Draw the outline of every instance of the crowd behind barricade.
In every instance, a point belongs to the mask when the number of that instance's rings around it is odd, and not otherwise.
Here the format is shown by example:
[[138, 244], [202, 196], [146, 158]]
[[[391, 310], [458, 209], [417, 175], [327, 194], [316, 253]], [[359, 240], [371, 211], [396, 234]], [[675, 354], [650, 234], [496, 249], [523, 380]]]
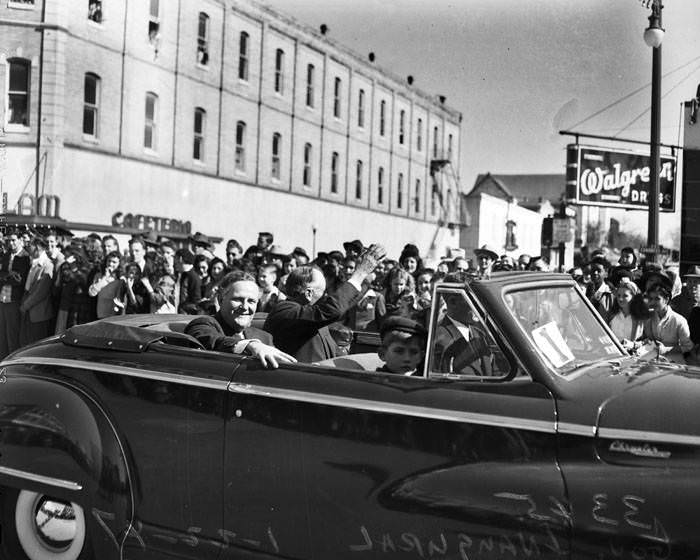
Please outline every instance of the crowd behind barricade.
[[[366, 248], [360, 240], [344, 242], [343, 249], [319, 253], [312, 259], [301, 246], [288, 251], [275, 244], [272, 233], [260, 232], [256, 243], [245, 250], [236, 239], [227, 240], [224, 259], [214, 256], [214, 247], [206, 235], [195, 233], [183, 248], [168, 239], [150, 234], [132, 236], [126, 247], [120, 247], [115, 236], [91, 234], [84, 238], [63, 238], [52, 231], [22, 230], [6, 231], [0, 247], [0, 359], [20, 347], [73, 326], [114, 315], [144, 313], [178, 313], [213, 316], [220, 308], [217, 292], [225, 276], [233, 271], [249, 275], [258, 282], [257, 312], [269, 313], [287, 299], [290, 274], [297, 268], [311, 265], [323, 274], [326, 292], [333, 294], [354, 275]], [[638, 352], [653, 346], [658, 353], [676, 361], [696, 362], [695, 351], [700, 340], [700, 274], [688, 274], [681, 283], [677, 266], [639, 265], [633, 248], [623, 249], [615, 265], [599, 250], [569, 272], [630, 352]], [[546, 258], [522, 254], [517, 260], [486, 245], [476, 250], [474, 262], [458, 249], [440, 261], [434, 268], [425, 266], [418, 247], [407, 243], [397, 259], [385, 258], [364, 278], [360, 297], [331, 330], [339, 346], [350, 344], [351, 330], [380, 331], [389, 318], [402, 317], [427, 326], [434, 284], [452, 273], [464, 278], [488, 277], [492, 272], [514, 270], [550, 271]]]

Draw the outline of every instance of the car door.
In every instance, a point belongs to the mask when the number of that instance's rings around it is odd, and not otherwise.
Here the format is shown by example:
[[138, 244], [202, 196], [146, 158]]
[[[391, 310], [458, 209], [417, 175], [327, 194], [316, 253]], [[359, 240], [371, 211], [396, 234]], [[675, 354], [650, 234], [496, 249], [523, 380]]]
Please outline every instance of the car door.
[[[467, 558], [512, 556], [565, 557], [569, 554], [570, 522], [563, 484], [556, 461], [555, 404], [550, 391], [523, 374], [514, 355], [491, 339], [502, 354], [492, 361], [501, 369], [493, 379], [458, 374], [433, 376], [428, 366], [425, 377], [408, 377], [382, 373], [302, 364], [274, 371], [265, 371], [252, 364], [235, 372], [231, 389], [231, 413], [227, 418], [225, 524], [244, 523], [266, 553], [286, 557], [353, 558], [364, 554], [370, 557], [443, 556]], [[369, 362], [369, 356], [358, 356], [356, 362]], [[337, 364], [353, 361], [351, 355]], [[257, 518], [246, 520], [246, 511]]]

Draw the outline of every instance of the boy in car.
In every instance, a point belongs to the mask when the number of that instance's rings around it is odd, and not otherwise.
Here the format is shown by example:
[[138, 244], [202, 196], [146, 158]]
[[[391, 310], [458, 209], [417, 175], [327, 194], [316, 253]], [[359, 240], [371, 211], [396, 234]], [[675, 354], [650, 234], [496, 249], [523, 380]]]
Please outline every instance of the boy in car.
[[376, 371], [380, 372], [391, 373], [407, 376], [421, 375], [420, 366], [424, 360], [427, 335], [426, 329], [419, 323], [411, 319], [400, 316], [391, 316], [385, 320], [380, 331], [381, 345], [378, 351], [378, 357], [386, 363]]

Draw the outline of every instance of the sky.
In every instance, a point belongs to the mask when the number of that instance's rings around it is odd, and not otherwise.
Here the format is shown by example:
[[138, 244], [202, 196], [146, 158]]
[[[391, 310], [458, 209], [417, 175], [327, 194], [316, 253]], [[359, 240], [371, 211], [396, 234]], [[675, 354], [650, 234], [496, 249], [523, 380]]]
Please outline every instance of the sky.
[[[414, 85], [429, 93], [446, 95], [448, 105], [463, 113], [460, 172], [463, 191], [469, 191], [479, 173], [565, 173], [565, 146], [574, 138], [558, 134], [561, 130], [649, 141], [650, 121], [652, 50], [642, 40], [650, 12], [641, 0], [262, 0], [266, 4], [316, 29], [324, 22], [329, 28], [329, 37], [360, 54], [376, 53], [376, 64], [399, 76], [414, 75]], [[681, 103], [694, 97], [700, 81], [700, 0], [665, 0], [663, 15], [662, 75], [661, 142], [678, 145]], [[621, 102], [591, 119], [594, 114], [624, 98]], [[661, 228], [669, 221], [673, 216], [662, 216]], [[593, 145], [612, 146], [605, 141], [592, 141]], [[620, 147], [642, 149], [646, 147], [616, 144]]]

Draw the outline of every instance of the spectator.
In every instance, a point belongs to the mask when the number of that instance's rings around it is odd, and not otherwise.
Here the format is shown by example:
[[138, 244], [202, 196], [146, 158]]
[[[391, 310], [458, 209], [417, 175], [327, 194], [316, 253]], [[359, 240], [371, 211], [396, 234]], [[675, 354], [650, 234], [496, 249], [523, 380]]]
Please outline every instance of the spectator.
[[283, 269], [284, 275], [279, 279], [278, 284], [279, 289], [282, 293], [286, 294], [286, 290], [285, 286], [288, 276], [292, 270], [296, 269], [299, 265], [296, 257], [292, 256], [283, 264]]
[[292, 253], [292, 257], [294, 257], [296, 261], [298, 266], [302, 266], [308, 264], [310, 260], [308, 255], [305, 250], [301, 247], [295, 247]]
[[549, 264], [547, 260], [542, 256], [534, 256], [536, 257], [531, 257], [528, 266], [528, 270], [534, 271], [545, 272], [549, 272], [550, 270]]
[[402, 317], [392, 317], [386, 320], [380, 332], [381, 338], [381, 345], [378, 352], [378, 357], [386, 363], [376, 371], [403, 375], [405, 376], [422, 375], [418, 368], [423, 362], [425, 356], [427, 333], [426, 329], [418, 322]]
[[345, 251], [345, 259], [355, 259], [361, 254], [364, 249], [362, 242], [358, 239], [342, 243]]
[[[125, 268], [125, 274], [121, 278], [124, 297], [121, 303], [126, 314], [134, 314], [147, 313], [150, 311], [149, 288], [151, 288], [150, 283], [147, 278], [142, 276], [140, 266], [134, 262], [129, 262]], [[143, 277], [146, 282], [142, 282]]]
[[268, 264], [260, 267], [257, 280], [260, 290], [257, 308], [258, 312], [270, 313], [277, 306], [278, 302], [286, 299], [286, 297], [276, 286], [278, 271], [277, 267], [273, 264]]
[[287, 283], [288, 299], [279, 303], [266, 319], [264, 328], [272, 334], [276, 346], [300, 360], [313, 362], [333, 357], [337, 354], [337, 346], [327, 327], [332, 323], [341, 319], [345, 312], [357, 302], [361, 295], [362, 284], [385, 254], [385, 250], [380, 246], [372, 245], [361, 255], [354, 273], [348, 281], [341, 284], [332, 296], [326, 293], [326, 283], [323, 274], [316, 268], [308, 266], [299, 267], [290, 274]]
[[20, 310], [22, 314], [19, 344], [23, 346], [47, 337], [51, 334], [51, 326], [55, 311], [51, 296], [52, 281], [54, 266], [47, 254], [48, 244], [46, 240], [39, 236], [35, 236], [30, 243], [30, 254], [33, 259], [25, 284], [25, 291], [20, 306]]
[[123, 288], [120, 254], [116, 251], [112, 251], [105, 258], [102, 270], [95, 274], [93, 281], [88, 290], [89, 295], [96, 298], [96, 316], [99, 319], [119, 314], [123, 309], [119, 302], [123, 300]]
[[517, 264], [517, 269], [520, 270], [530, 270], [529, 265], [531, 260], [531, 256], [528, 254], [523, 253], [519, 256]]
[[693, 343], [690, 337], [690, 331], [686, 319], [672, 310], [669, 305], [671, 291], [668, 285], [659, 283], [652, 286], [648, 293], [649, 303], [653, 315], [644, 323], [644, 337], [655, 344], [659, 356], [663, 356], [676, 363], [685, 363], [685, 354], [689, 354], [693, 348]]
[[410, 274], [415, 277], [416, 273], [424, 267], [417, 246], [409, 243], [405, 245], [399, 258], [399, 265]]
[[239, 263], [243, 256], [243, 251], [242, 247], [239, 242], [235, 239], [228, 239], [226, 247], [226, 265], [229, 271], [239, 268]]
[[102, 241], [103, 253], [108, 256], [110, 253], [117, 252], [121, 259], [121, 254], [118, 241], [114, 236], [109, 234], [102, 237]]
[[636, 341], [641, 338], [643, 331], [643, 320], [633, 314], [631, 306], [634, 297], [640, 293], [638, 287], [632, 282], [621, 282], [615, 290], [615, 302], [610, 314], [609, 324], [612, 331], [623, 344], [624, 347], [630, 352], [634, 351]]
[[199, 310], [198, 305], [201, 299], [202, 292], [200, 275], [193, 269], [195, 261], [195, 256], [189, 249], [179, 249], [176, 254], [175, 264], [176, 270], [179, 274], [179, 289], [178, 313], [194, 314], [198, 314]]
[[456, 257], [452, 263], [452, 268], [451, 272], [462, 272], [466, 273], [470, 269], [470, 265], [469, 260], [464, 257]]
[[489, 278], [492, 272], [493, 265], [497, 261], [499, 257], [496, 251], [490, 245], [485, 245], [477, 249], [474, 252], [477, 262], [477, 278]]
[[384, 303], [386, 311], [385, 315], [377, 317], [378, 326], [381, 327], [383, 323], [388, 317], [395, 316], [412, 317], [414, 312], [416, 299], [415, 294], [415, 282], [412, 276], [407, 271], [400, 267], [391, 270], [387, 276], [387, 286], [383, 295]]
[[197, 231], [190, 239], [193, 253], [197, 256], [204, 256], [207, 263], [215, 256], [212, 254], [213, 246], [209, 237]]
[[10, 249], [2, 257], [0, 269], [0, 359], [4, 358], [19, 347], [19, 338], [21, 319], [20, 303], [24, 294], [25, 287], [30, 266], [30, 258], [24, 249], [21, 238], [16, 231], [10, 231], [6, 237]]
[[591, 282], [587, 289], [586, 295], [592, 303], [601, 316], [606, 320], [608, 319], [613, 306], [614, 299], [612, 287], [606, 279], [607, 275], [606, 269], [601, 262], [591, 263]]
[[151, 261], [147, 260], [146, 255], [146, 250], [147, 248], [146, 243], [142, 236], [133, 236], [129, 241], [129, 251], [130, 261], [138, 265], [140, 270], [140, 277], [146, 277], [151, 278], [154, 274], [154, 267]]
[[610, 279], [613, 285], [618, 286], [621, 277], [620, 274], [623, 271], [629, 272], [634, 282], [638, 281], [641, 276], [641, 272], [638, 266], [638, 261], [636, 253], [632, 247], [623, 247], [621, 251], [618, 263], [610, 272]]
[[176, 283], [174, 277], [169, 274], [163, 274], [157, 282], [155, 287], [149, 295], [150, 309], [150, 313], [157, 314], [172, 314], [177, 313], [177, 307], [175, 291], [175, 287]]

